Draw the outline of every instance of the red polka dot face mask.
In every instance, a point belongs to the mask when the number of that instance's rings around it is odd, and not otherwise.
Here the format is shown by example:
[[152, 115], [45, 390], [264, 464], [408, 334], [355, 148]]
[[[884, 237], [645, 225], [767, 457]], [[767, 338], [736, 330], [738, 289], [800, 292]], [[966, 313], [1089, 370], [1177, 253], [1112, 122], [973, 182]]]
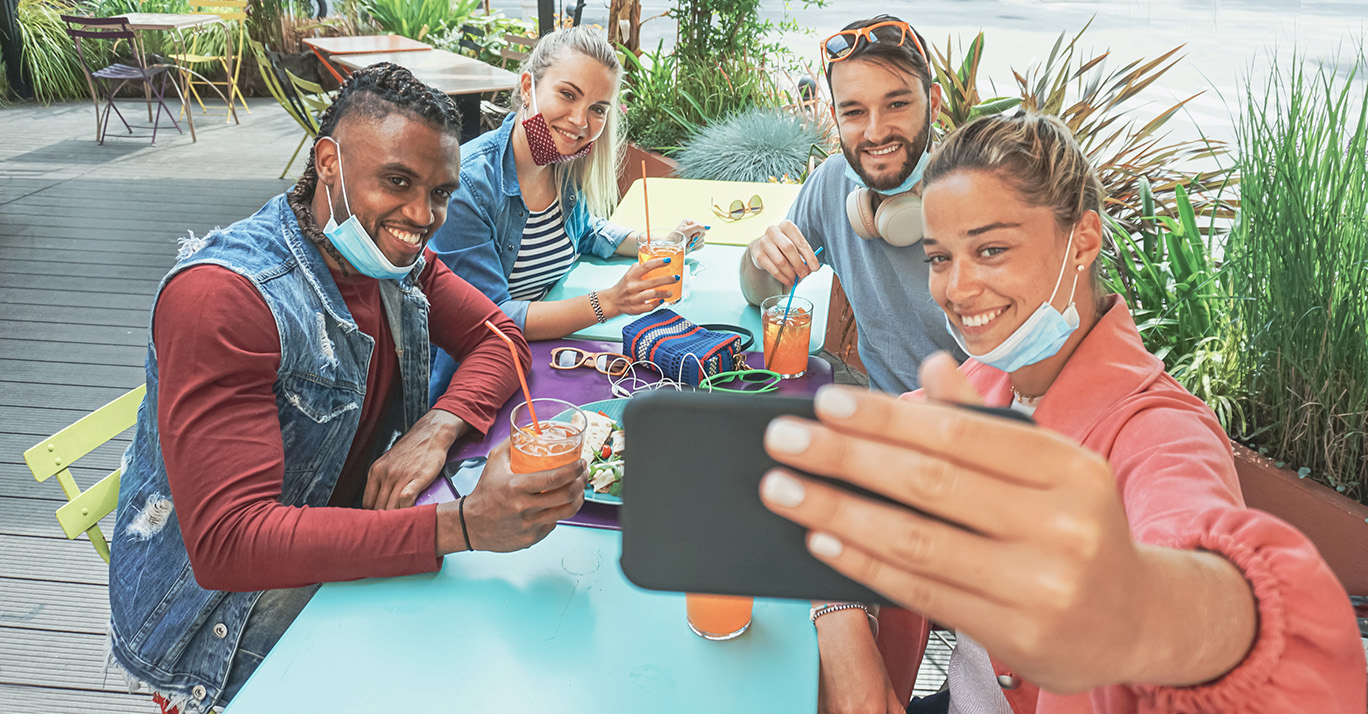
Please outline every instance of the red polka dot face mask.
[[[554, 143], [552, 131], [541, 113], [536, 109], [535, 78], [532, 78], [530, 115], [521, 121], [528, 141], [532, 158], [538, 166], [561, 163], [581, 158], [588, 155], [593, 146], [592, 140], [584, 148], [573, 154], [568, 155], [561, 153]], [[524, 106], [525, 113], [529, 110]]]

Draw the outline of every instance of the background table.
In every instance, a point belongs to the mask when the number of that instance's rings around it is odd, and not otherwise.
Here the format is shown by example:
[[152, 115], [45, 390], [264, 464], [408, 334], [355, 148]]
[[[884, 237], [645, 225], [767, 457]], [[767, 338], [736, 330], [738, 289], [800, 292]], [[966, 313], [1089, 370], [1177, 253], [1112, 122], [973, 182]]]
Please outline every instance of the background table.
[[228, 714], [288, 712], [409, 712], [442, 711], [556, 714], [747, 712], [813, 712], [816, 707], [818, 652], [806, 602], [757, 599], [750, 631], [733, 641], [715, 643], [696, 636], [687, 628], [683, 595], [642, 591], [629, 584], [618, 569], [621, 537], [615, 532], [562, 526], [530, 549], [509, 554], [465, 553], [447, 555], [442, 571], [428, 575], [324, 584], [228, 707]]
[[[746, 249], [736, 246], [707, 244], [702, 249], [690, 253], [686, 259], [685, 297], [675, 304], [665, 306], [697, 324], [724, 323], [743, 327], [754, 333], [757, 347], [761, 346], [762, 334], [759, 308], [747, 303], [741, 293], [739, 267]], [[619, 255], [606, 261], [592, 256], [583, 256], [570, 272], [552, 288], [544, 299], [550, 301], [582, 296], [593, 290], [601, 290], [615, 285], [636, 259]], [[809, 347], [810, 354], [820, 351], [825, 336], [827, 313], [833, 272], [825, 267], [799, 283], [797, 295], [812, 300], [814, 310]], [[621, 340], [622, 328], [640, 316], [623, 315], [601, 324], [594, 324], [573, 334], [574, 339]], [[621, 225], [635, 226], [629, 222]]]
[[[188, 53], [182, 31], [216, 23], [223, 29], [226, 46], [232, 47], [231, 33], [227, 23], [222, 22], [218, 15], [212, 14], [143, 13], [126, 13], [116, 17], [125, 19], [130, 30], [135, 31], [170, 31], [178, 47], [177, 54], [184, 55]], [[181, 96], [183, 113], [190, 130], [193, 142], [197, 141], [188, 94], [189, 75], [181, 71], [176, 74], [185, 81], [182, 86], [178, 79], [178, 91]], [[230, 51], [227, 60], [227, 73], [231, 78], [233, 71], [232, 65], [234, 60]], [[229, 112], [234, 122], [238, 121], [233, 101], [228, 102]]]
[[[711, 226], [707, 239], [710, 244], [743, 246], [762, 235], [767, 227], [784, 219], [802, 187], [797, 184], [737, 182], [669, 178], [650, 178], [648, 189], [653, 230], [671, 231], [682, 219], [690, 218]], [[639, 178], [631, 186], [610, 219], [615, 223], [640, 228], [645, 228], [645, 206], [642, 183]], [[760, 195], [764, 208], [759, 214], [749, 214], [738, 220], [722, 219], [713, 210], [714, 203], [726, 211], [735, 199], [748, 204], [752, 195]]]
[[406, 37], [394, 35], [368, 35], [364, 36], [329, 37], [323, 38], [306, 38], [301, 41], [310, 48], [324, 66], [333, 76], [340, 85], [345, 79], [328, 60], [327, 56], [366, 53], [405, 51], [429, 51], [433, 49], [430, 45]]
[[480, 94], [514, 89], [518, 80], [517, 74], [462, 55], [438, 49], [425, 52], [387, 52], [339, 55], [335, 58], [338, 63], [352, 71], [379, 62], [390, 62], [409, 69], [417, 79], [454, 98], [462, 117], [462, 143], [471, 140], [481, 133]]

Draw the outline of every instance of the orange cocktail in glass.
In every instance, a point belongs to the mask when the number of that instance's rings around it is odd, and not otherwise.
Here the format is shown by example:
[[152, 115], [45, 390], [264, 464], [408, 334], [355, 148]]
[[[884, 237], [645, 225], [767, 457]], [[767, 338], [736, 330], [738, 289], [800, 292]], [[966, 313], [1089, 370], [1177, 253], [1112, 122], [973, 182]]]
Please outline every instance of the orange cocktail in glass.
[[812, 321], [813, 306], [810, 300], [794, 296], [790, 302], [790, 296], [785, 294], [768, 298], [762, 303], [763, 349], [765, 367], [787, 378], [802, 377], [807, 368]]
[[541, 434], [532, 426], [532, 417], [525, 402], [516, 406], [510, 416], [512, 424], [510, 456], [511, 470], [515, 473], [527, 473], [552, 469], [572, 463], [579, 459], [586, 420], [578, 408], [564, 401], [553, 399], [533, 399], [533, 403], [540, 423]]
[[686, 593], [687, 618], [690, 629], [696, 634], [709, 640], [727, 640], [732, 639], [744, 633], [751, 623], [753, 598], [748, 596], [735, 596]]
[[670, 258], [670, 263], [650, 271], [644, 277], [649, 279], [667, 276], [673, 276], [679, 278], [670, 284], [657, 288], [669, 292], [662, 300], [668, 303], [678, 302], [682, 294], [685, 257], [685, 251], [687, 240], [683, 233], [675, 230], [663, 235], [655, 234], [648, 240], [644, 233], [638, 235], [638, 261], [643, 263], [656, 258]]

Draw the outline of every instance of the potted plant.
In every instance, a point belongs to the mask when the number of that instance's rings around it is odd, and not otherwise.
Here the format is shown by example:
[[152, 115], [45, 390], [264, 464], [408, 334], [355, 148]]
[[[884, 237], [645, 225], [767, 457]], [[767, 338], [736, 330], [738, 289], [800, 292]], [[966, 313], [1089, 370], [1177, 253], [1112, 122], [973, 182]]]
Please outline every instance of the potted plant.
[[1278, 514], [1309, 535], [1352, 594], [1368, 595], [1368, 509], [1361, 503], [1368, 495], [1368, 301], [1368, 123], [1368, 99], [1355, 92], [1350, 80], [1367, 69], [1361, 53], [1351, 67], [1307, 66], [1294, 57], [1289, 69], [1272, 60], [1266, 87], [1246, 87], [1245, 105], [1237, 123], [1238, 163], [1241, 176], [1241, 208], [1225, 250], [1236, 300], [1230, 322], [1229, 357], [1236, 368], [1248, 427], [1236, 434], [1268, 457], [1241, 448], [1237, 461], [1249, 504]]

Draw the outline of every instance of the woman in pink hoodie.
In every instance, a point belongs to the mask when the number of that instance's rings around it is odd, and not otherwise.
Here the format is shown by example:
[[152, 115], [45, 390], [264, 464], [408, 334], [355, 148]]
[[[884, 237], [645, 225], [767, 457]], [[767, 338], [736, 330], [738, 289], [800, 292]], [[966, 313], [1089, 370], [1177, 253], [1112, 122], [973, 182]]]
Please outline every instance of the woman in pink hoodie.
[[[908, 608], [956, 629], [960, 640], [949, 667], [948, 695], [912, 703], [911, 711], [1036, 714], [1195, 712], [1365, 712], [1365, 660], [1346, 593], [1306, 537], [1278, 519], [1243, 505], [1228, 439], [1210, 410], [1167, 375], [1162, 362], [1146, 351], [1123, 298], [1105, 293], [1097, 276], [1097, 258], [1103, 242], [1102, 186], [1066, 126], [1051, 117], [1022, 114], [980, 119], [957, 132], [939, 149], [924, 176], [924, 217], [932, 296], [946, 313], [947, 327], [972, 359], [959, 367], [945, 354], [922, 365], [923, 392], [903, 401], [846, 388], [826, 388], [817, 395], [818, 422], [776, 419], [766, 436], [767, 449], [779, 462], [874, 489], [917, 510], [880, 504], [778, 469], [765, 477], [761, 493], [770, 509], [809, 528], [809, 549], [819, 558]], [[952, 402], [1008, 407], [1033, 416], [1036, 427], [951, 406]]]

